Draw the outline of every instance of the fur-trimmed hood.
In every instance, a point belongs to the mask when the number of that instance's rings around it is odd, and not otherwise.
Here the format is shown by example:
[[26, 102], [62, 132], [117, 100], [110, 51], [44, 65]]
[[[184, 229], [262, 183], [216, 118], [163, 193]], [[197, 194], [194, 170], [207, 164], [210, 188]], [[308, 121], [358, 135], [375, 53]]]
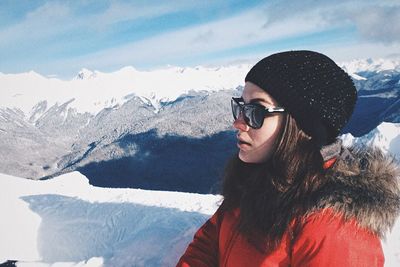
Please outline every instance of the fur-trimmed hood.
[[[339, 213], [343, 215], [345, 219], [355, 218], [361, 227], [369, 230], [382, 237], [393, 227], [396, 219], [400, 212], [400, 170], [398, 165], [393, 158], [383, 154], [381, 150], [376, 148], [363, 148], [359, 147], [343, 148], [340, 143], [339, 149], [340, 154], [338, 159], [333, 167], [326, 172], [327, 183], [315, 192], [312, 197], [312, 206], [309, 210], [310, 213], [317, 209], [332, 208]], [[322, 153], [324, 157], [328, 156]]]

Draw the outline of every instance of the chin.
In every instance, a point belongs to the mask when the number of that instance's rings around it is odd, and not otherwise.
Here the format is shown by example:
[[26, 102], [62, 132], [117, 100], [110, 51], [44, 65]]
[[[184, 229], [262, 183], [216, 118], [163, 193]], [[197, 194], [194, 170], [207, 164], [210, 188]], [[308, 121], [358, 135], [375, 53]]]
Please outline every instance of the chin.
[[263, 157], [264, 158], [259, 158], [251, 157], [251, 155], [246, 155], [248, 154], [241, 152], [243, 151], [239, 151], [239, 152], [238, 156], [240, 160], [246, 163], [262, 163], [267, 161], [267, 158]]
[[246, 163], [259, 163], [253, 159], [250, 159], [252, 158], [246, 155], [242, 155], [244, 154], [242, 153], [240, 151], [238, 155], [240, 160]]

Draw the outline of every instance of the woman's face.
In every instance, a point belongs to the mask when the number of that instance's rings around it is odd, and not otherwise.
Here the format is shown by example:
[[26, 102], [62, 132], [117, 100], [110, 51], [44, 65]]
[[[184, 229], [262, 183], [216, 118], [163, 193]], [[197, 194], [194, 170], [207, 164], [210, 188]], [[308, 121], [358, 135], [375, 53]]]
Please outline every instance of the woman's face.
[[[240, 150], [239, 153], [239, 158], [243, 161], [249, 163], [258, 163], [267, 161], [274, 152], [278, 143], [284, 119], [284, 114], [280, 113], [276, 113], [266, 116], [263, 124], [260, 129], [254, 129], [248, 126], [241, 115], [234, 121], [233, 125], [238, 131], [237, 136], [238, 146]], [[246, 82], [242, 96], [245, 103], [257, 103], [267, 107], [278, 107], [277, 101], [271, 96], [259, 87], [251, 82]]]

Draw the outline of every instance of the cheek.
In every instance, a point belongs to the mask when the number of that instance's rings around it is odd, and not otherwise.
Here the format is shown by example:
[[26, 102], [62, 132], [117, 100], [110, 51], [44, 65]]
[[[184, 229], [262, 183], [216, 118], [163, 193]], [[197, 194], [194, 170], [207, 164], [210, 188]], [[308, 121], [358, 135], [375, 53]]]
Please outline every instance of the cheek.
[[272, 118], [267, 118], [264, 122], [264, 124], [262, 128], [254, 134], [254, 141], [260, 145], [262, 144], [266, 145], [275, 143], [275, 141], [279, 138], [280, 134], [280, 130], [282, 122], [281, 122], [280, 118], [276, 117]]

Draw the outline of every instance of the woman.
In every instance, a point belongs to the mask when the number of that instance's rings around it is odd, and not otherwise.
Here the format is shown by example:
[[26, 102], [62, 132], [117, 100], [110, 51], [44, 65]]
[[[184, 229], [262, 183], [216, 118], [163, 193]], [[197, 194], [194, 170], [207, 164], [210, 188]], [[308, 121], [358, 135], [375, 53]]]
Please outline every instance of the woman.
[[380, 239], [392, 227], [400, 209], [399, 171], [392, 160], [384, 156], [378, 150], [366, 149], [344, 148], [337, 137], [351, 116], [357, 97], [357, 92], [350, 77], [327, 56], [311, 51], [290, 51], [271, 55], [258, 62], [247, 74], [242, 96], [231, 100], [234, 122], [233, 126], [237, 129], [238, 156], [233, 158], [227, 167], [223, 187], [224, 201], [218, 210], [197, 232], [193, 240], [180, 260], [177, 266], [364, 266], [383, 266], [384, 260]]

